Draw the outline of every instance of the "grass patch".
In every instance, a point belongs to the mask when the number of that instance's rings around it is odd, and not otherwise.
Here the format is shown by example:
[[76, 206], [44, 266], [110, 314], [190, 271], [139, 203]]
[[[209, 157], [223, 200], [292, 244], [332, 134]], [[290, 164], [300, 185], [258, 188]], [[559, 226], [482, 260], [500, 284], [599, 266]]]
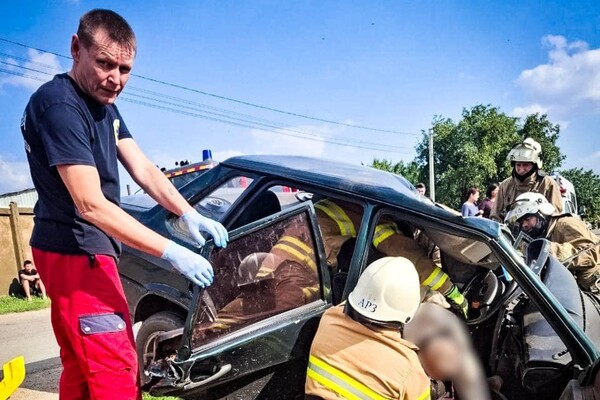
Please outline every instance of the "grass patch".
[[142, 400], [180, 400], [180, 398], [176, 397], [167, 396], [161, 397], [155, 397], [150, 395], [146, 393], [143, 393], [143, 395]]
[[[0, 315], [10, 313], [31, 311], [38, 310], [50, 307], [50, 299], [43, 300], [42, 297], [32, 296], [32, 300], [30, 303], [24, 298], [9, 296], [0, 296]], [[177, 397], [166, 396], [156, 397], [152, 396], [147, 393], [143, 393], [143, 400], [181, 400]]]
[[[32, 296], [32, 301], [29, 302], [24, 298], [9, 296], [0, 296], [0, 315], [3, 314], [31, 311], [43, 309], [50, 307], [50, 301], [48, 298], [44, 300], [40, 297], [36, 296]], [[143, 393], [143, 400], [181, 400], [177, 397], [167, 396], [156, 397], [152, 396], [147, 393]]]
[[40, 297], [32, 296], [32, 301], [28, 302], [26, 298], [22, 298], [10, 296], [0, 296], [0, 315], [10, 313], [31, 311], [43, 309], [50, 307], [50, 300], [48, 299], [44, 300]]

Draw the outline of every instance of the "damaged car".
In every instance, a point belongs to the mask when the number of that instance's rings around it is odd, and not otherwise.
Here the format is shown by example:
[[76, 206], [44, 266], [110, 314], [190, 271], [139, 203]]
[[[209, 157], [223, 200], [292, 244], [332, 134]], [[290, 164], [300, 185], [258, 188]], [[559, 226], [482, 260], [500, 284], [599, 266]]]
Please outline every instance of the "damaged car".
[[[243, 156], [230, 158], [178, 189], [199, 213], [222, 223], [229, 231], [230, 241], [226, 248], [216, 248], [210, 240], [198, 251], [212, 263], [215, 274], [214, 284], [204, 290], [189, 283], [164, 261], [124, 246], [119, 267], [133, 322], [139, 327], [136, 339], [144, 389], [155, 395], [172, 395], [192, 399], [302, 399], [309, 349], [323, 311], [345, 300], [364, 268], [381, 254], [371, 245], [379, 220], [394, 221], [409, 238], [423, 232], [440, 251], [441, 266], [469, 300], [469, 314], [465, 321], [488, 376], [499, 375], [504, 383], [498, 396], [510, 399], [600, 399], [599, 363], [600, 327], [600, 304], [597, 298], [580, 290], [570, 272], [551, 254], [548, 241], [516, 239], [505, 226], [483, 218], [466, 218], [416, 193], [414, 187], [402, 177], [372, 168], [303, 157], [277, 156]], [[362, 221], [353, 238], [342, 245], [335, 268], [329, 268], [314, 204], [327, 198], [351, 203], [362, 210]], [[122, 198], [122, 207], [145, 225], [187, 247], [195, 249], [183, 233], [178, 218], [143, 195]], [[288, 266], [283, 280], [261, 267], [268, 264], [284, 236], [291, 233], [302, 240], [307, 268]]]

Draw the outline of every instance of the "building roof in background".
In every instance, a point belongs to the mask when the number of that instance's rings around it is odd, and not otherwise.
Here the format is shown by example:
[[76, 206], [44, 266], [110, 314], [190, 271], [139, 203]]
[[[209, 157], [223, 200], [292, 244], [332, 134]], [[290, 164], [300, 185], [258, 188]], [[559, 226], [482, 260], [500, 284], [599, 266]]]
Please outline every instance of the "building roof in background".
[[37, 191], [33, 188], [20, 191], [0, 194], [0, 208], [8, 208], [11, 202], [15, 202], [18, 206], [23, 207], [34, 207], [38, 197]]

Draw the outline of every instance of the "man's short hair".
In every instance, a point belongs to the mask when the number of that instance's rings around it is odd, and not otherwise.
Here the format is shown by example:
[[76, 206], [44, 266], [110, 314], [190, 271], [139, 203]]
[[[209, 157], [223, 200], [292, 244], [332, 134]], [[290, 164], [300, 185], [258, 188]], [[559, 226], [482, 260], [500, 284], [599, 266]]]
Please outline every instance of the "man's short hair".
[[23, 262], [23, 266], [31, 265], [33, 264], [31, 260], [26, 260]]
[[418, 183], [416, 186], [417, 189], [421, 188], [425, 189], [426, 187], [424, 183]]
[[103, 29], [111, 40], [131, 50], [135, 53], [137, 47], [135, 34], [130, 26], [125, 19], [115, 12], [111, 10], [103, 9], [94, 9], [84, 14], [80, 19], [79, 26], [77, 32], [77, 36], [85, 48], [89, 48], [94, 43], [93, 36], [98, 29]]

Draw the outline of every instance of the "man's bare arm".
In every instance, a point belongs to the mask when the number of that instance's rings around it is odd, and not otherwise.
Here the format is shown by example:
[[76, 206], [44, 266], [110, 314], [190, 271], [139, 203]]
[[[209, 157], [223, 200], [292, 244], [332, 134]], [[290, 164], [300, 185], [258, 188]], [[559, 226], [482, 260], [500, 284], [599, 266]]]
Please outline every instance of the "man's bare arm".
[[74, 202], [82, 218], [101, 229], [109, 235], [132, 247], [156, 256], [161, 256], [168, 242], [166, 238], [145, 227], [115, 204], [107, 200], [102, 192], [99, 175], [95, 167], [83, 165], [62, 165], [57, 167], [58, 171]]
[[38, 274], [34, 275], [32, 275], [20, 274], [20, 277], [22, 280], [33, 281], [40, 278]]
[[165, 208], [179, 216], [193, 209], [166, 177], [143, 153], [133, 139], [121, 139], [118, 145], [118, 153], [120, 161], [138, 185], [155, 200]]

